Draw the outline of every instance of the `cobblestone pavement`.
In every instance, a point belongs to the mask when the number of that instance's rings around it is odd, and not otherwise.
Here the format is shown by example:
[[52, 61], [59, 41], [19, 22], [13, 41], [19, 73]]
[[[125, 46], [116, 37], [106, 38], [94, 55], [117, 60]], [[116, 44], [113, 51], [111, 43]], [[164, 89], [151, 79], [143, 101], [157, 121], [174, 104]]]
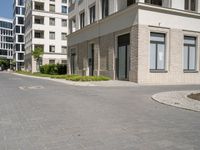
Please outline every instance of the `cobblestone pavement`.
[[200, 111], [200, 101], [189, 98], [188, 95], [190, 95], [192, 93], [200, 93], [200, 91], [198, 90], [194, 91], [178, 91], [164, 92], [158, 93], [152, 96], [153, 99], [161, 103], [177, 107], [186, 109], [196, 111]]
[[151, 96], [156, 93], [174, 90], [198, 90], [200, 85], [168, 86], [146, 86], [124, 87], [85, 87], [71, 86], [46, 80], [29, 78], [6, 73], [0, 73], [0, 150], [200, 150], [200, 113], [163, 105], [152, 100]]

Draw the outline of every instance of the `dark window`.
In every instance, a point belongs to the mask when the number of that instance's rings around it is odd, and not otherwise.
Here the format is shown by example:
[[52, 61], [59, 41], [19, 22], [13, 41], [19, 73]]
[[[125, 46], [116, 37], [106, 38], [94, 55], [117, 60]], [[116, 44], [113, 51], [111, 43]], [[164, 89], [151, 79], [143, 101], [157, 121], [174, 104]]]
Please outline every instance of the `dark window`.
[[185, 10], [193, 11], [197, 11], [196, 10], [197, 1], [195, 0], [185, 0]]
[[85, 25], [85, 13], [83, 11], [80, 15], [80, 28], [83, 28]]
[[153, 4], [154, 5], [162, 6], [162, 0], [145, 0], [145, 3]]
[[127, 6], [129, 6], [135, 3], [135, 0], [127, 0]]
[[24, 24], [24, 18], [22, 17], [18, 17], [18, 24]]
[[91, 23], [95, 22], [96, 14], [96, 12], [95, 5], [91, 7], [90, 8], [90, 23]]
[[109, 14], [109, 1], [107, 0], [102, 0], [102, 18], [104, 18], [108, 16]]
[[22, 35], [18, 35], [18, 42], [24, 42], [24, 36]]

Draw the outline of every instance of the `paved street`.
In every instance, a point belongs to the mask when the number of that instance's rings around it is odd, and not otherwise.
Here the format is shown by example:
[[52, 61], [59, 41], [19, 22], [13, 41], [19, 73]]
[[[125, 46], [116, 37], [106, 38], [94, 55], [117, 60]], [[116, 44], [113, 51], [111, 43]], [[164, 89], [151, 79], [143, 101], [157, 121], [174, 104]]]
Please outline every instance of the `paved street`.
[[0, 150], [200, 150], [200, 113], [163, 105], [150, 99], [151, 95], [160, 92], [178, 90], [199, 90], [200, 85], [182, 86], [147, 86], [125, 87], [84, 87], [72, 86], [56, 82], [39, 79], [33, 79], [14, 75], [6, 73], [0, 73]]

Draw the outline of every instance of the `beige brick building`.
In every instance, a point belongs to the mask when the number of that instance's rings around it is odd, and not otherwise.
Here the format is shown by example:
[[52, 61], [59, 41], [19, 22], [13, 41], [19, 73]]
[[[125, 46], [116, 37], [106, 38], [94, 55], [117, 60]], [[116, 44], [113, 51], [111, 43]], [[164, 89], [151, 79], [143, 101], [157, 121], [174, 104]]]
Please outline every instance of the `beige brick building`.
[[68, 46], [68, 70], [70, 74], [91, 75], [104, 75], [116, 80], [127, 80], [143, 84], [191, 84], [200, 83], [200, 65], [199, 53], [200, 47], [200, 4], [195, 0], [156, 0], [137, 0], [87, 0], [76, 2], [70, 1], [69, 14], [69, 25]]

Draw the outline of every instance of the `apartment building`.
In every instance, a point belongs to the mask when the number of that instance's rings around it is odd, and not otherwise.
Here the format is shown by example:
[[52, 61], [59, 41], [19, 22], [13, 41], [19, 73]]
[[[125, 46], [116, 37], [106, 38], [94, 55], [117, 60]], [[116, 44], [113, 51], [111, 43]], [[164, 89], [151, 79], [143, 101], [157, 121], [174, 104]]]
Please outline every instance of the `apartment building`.
[[71, 0], [69, 3], [69, 25], [68, 46], [68, 73], [72, 74], [91, 75], [104, 75], [116, 80], [126, 80], [143, 84], [191, 84], [200, 83], [200, 4], [198, 0], [81, 0], [77, 1]]
[[13, 32], [12, 23], [13, 21], [9, 19], [5, 18], [1, 18], [0, 16], [0, 58], [3, 58], [11, 60], [13, 57]]
[[25, 47], [24, 49], [25, 43], [24, 37], [25, 31], [24, 23], [25, 13], [25, 0], [13, 0], [13, 33], [14, 37], [13, 54], [13, 58], [16, 63], [16, 70], [20, 70], [24, 68], [24, 61]]
[[46, 64], [55, 64], [59, 63], [66, 64], [67, 62], [67, 35], [68, 27], [67, 29], [68, 17], [67, 15], [68, 11], [68, 5], [67, 0], [26, 0], [25, 8], [26, 6], [25, 20], [25, 69], [33, 72], [37, 72], [37, 66], [38, 66], [32, 56], [32, 51], [39, 47], [44, 50], [44, 54], [40, 63], [43, 65]]

